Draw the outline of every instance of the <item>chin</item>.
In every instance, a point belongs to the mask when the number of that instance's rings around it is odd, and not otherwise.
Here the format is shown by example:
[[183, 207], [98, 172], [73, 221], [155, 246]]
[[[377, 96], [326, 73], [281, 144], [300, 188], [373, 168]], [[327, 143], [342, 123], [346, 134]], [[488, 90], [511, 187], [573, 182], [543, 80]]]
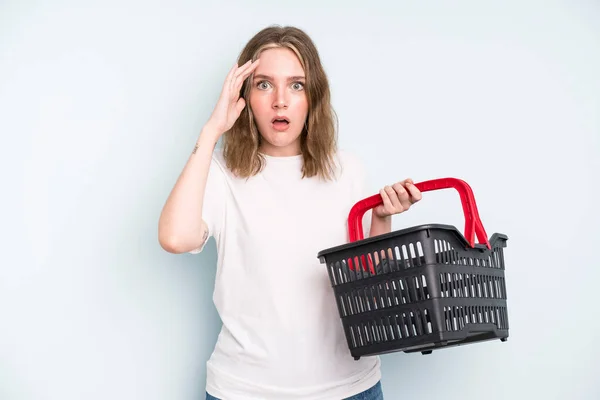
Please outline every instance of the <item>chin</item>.
[[296, 142], [300, 139], [301, 132], [282, 132], [271, 130], [267, 134], [262, 136], [270, 143], [275, 146], [288, 146]]
[[271, 132], [267, 135], [263, 135], [263, 140], [265, 140], [271, 148], [284, 149], [298, 146], [297, 147], [300, 152], [300, 134], [295, 135], [287, 132]]

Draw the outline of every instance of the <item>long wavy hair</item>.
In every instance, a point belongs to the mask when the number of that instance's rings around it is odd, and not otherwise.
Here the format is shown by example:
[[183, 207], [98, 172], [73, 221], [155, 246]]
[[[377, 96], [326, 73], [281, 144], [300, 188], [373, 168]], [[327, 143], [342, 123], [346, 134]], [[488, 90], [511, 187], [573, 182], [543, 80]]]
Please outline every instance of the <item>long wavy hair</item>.
[[[239, 56], [238, 65], [242, 65], [251, 59], [256, 60], [263, 51], [270, 48], [283, 47], [290, 49], [296, 54], [304, 70], [306, 77], [305, 89], [308, 102], [308, 113], [306, 122], [300, 136], [303, 160], [302, 177], [318, 176], [324, 179], [332, 179], [334, 175], [334, 158], [337, 145], [337, 117], [331, 105], [329, 84], [316, 47], [308, 35], [300, 29], [293, 27], [270, 26], [258, 32], [246, 45]], [[247, 178], [260, 172], [265, 164], [265, 158], [258, 152], [262, 139], [254, 119], [249, 99], [251, 87], [251, 75], [243, 84], [240, 94], [246, 101], [246, 106], [230, 130], [223, 135], [223, 152], [227, 167], [237, 176]]]

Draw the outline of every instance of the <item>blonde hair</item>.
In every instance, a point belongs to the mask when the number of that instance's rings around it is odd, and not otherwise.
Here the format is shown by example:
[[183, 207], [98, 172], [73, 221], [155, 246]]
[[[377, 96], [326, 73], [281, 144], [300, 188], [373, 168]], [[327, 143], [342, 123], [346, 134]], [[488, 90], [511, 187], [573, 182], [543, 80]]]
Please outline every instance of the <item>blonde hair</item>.
[[[318, 176], [325, 179], [331, 179], [334, 174], [334, 158], [337, 145], [337, 117], [331, 105], [329, 84], [316, 47], [308, 35], [300, 29], [293, 27], [270, 26], [257, 33], [246, 45], [239, 56], [238, 65], [242, 65], [251, 59], [256, 60], [263, 51], [270, 48], [283, 47], [290, 49], [296, 54], [304, 70], [306, 77], [305, 89], [308, 103], [308, 113], [306, 122], [300, 136], [303, 161], [303, 177]], [[223, 135], [223, 151], [227, 167], [238, 176], [246, 178], [259, 173], [265, 165], [265, 159], [259, 152], [261, 137], [255, 122], [250, 105], [249, 96], [251, 87], [248, 78], [242, 87], [240, 95], [246, 100], [246, 106], [232, 128]]]

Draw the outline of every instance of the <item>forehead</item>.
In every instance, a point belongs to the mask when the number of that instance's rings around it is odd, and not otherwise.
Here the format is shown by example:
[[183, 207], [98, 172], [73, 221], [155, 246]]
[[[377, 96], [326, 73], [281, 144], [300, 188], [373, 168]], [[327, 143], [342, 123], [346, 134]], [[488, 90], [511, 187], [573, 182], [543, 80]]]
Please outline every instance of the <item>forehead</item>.
[[304, 71], [300, 62], [300, 61], [294, 52], [288, 48], [271, 48], [266, 50], [265, 50], [259, 55], [260, 63], [254, 73], [256, 75], [266, 75], [274, 77], [299, 76], [304, 75]]

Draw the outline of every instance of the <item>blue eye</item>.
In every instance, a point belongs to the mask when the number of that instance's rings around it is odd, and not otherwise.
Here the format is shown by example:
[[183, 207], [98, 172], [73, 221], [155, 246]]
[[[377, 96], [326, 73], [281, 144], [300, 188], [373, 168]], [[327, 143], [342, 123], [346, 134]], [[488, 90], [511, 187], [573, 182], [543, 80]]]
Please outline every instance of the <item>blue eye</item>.
[[261, 81], [257, 83], [257, 88], [262, 90], [266, 90], [270, 86], [268, 82], [264, 81]]
[[295, 90], [302, 90], [304, 87], [304, 83], [300, 82], [295, 82], [292, 84], [292, 88]]

